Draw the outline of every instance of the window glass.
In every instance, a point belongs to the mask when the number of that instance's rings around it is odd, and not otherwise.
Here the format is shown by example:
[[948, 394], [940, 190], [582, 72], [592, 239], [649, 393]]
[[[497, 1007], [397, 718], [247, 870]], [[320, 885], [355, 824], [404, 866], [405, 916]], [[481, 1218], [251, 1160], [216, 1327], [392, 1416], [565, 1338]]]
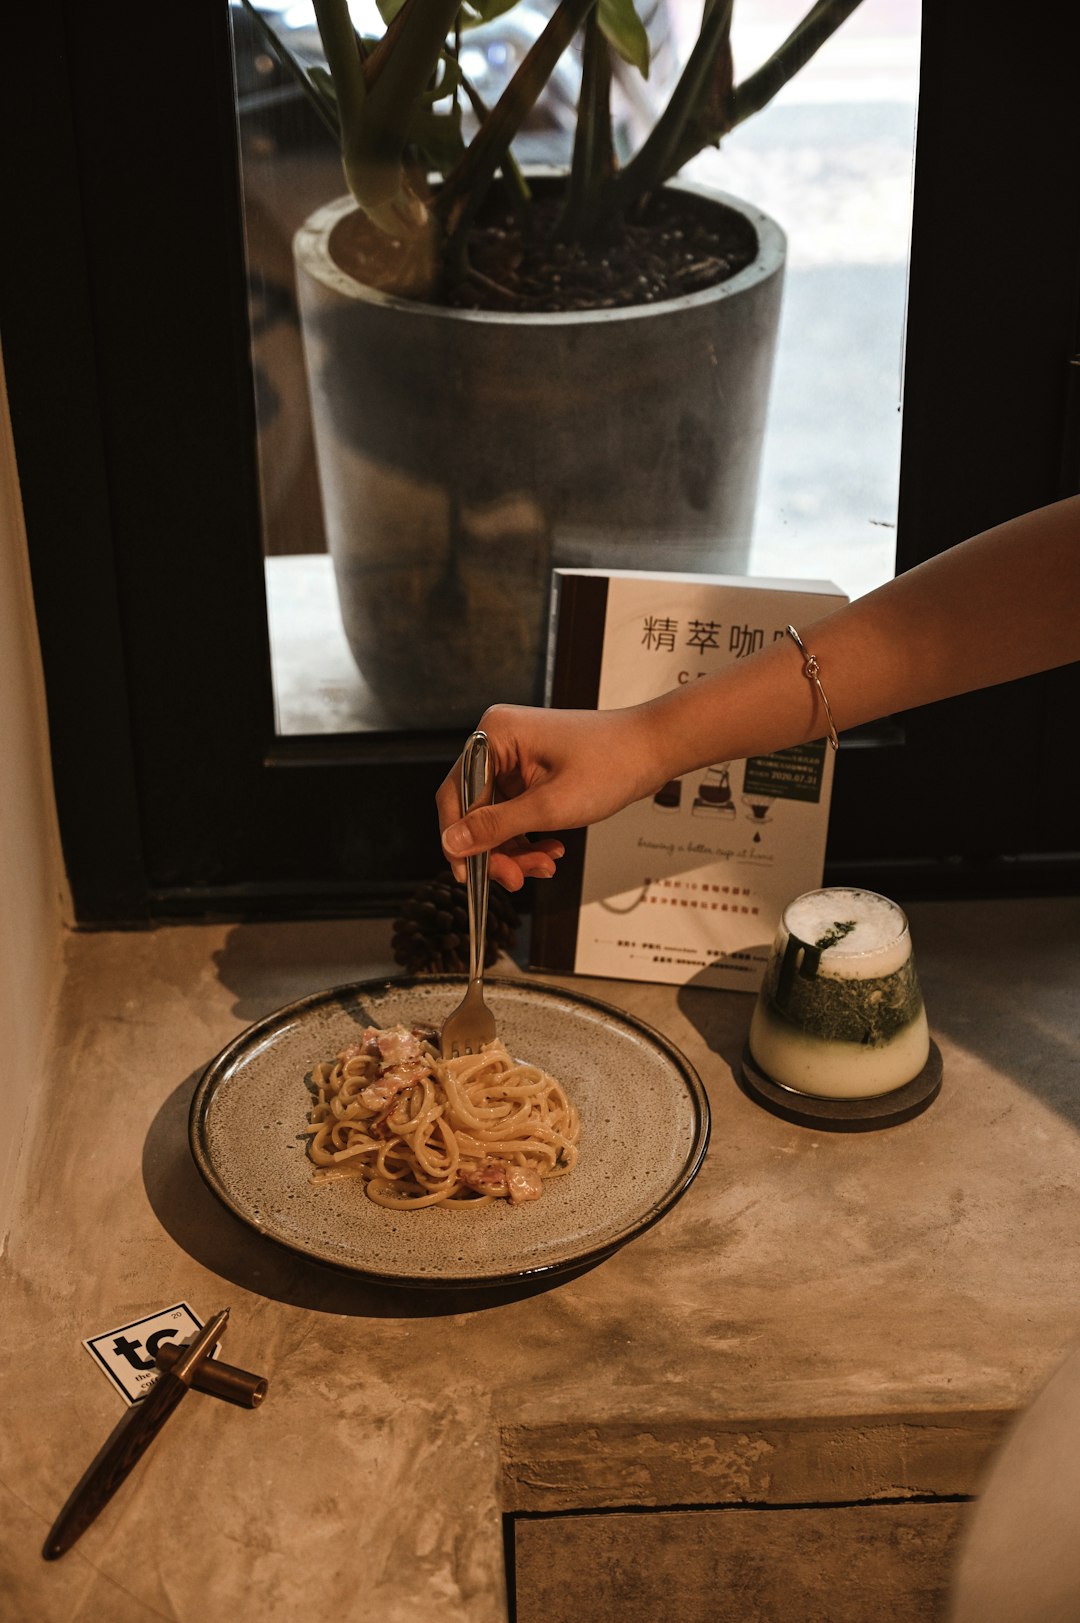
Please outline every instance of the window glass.
[[[729, 134], [720, 150], [696, 159], [695, 172], [738, 195], [752, 198], [782, 226], [787, 238], [785, 289], [751, 560], [755, 574], [829, 578], [855, 598], [894, 574], [905, 312], [919, 69], [920, 7], [917, 0], [877, 0], [859, 7], [802, 72], [789, 82], [770, 105]], [[806, 11], [800, 0], [759, 0], [734, 7], [732, 43], [737, 80], [769, 55]]]
[[[786, 238], [784, 288], [757, 497], [735, 572], [831, 579], [853, 597], [888, 578], [894, 570], [904, 312], [918, 64], [919, 9], [916, 0], [882, 0], [860, 8], [772, 103], [687, 167], [688, 177], [744, 199], [773, 218]], [[336, 146], [242, 7], [232, 6], [257, 414], [265, 569], [277, 731], [284, 736], [460, 727], [475, 719], [476, 699], [415, 672], [432, 637], [418, 625], [403, 581], [430, 573], [428, 596], [446, 601], [449, 621], [461, 579], [443, 561], [423, 553], [422, 524], [405, 521], [387, 544], [400, 571], [365, 572], [360, 591], [342, 589], [326, 545], [338, 502], [316, 450], [294, 262], [294, 238], [312, 215], [344, 192]], [[552, 563], [611, 563], [645, 568], [712, 567], [704, 533], [686, 534], [683, 550], [651, 546], [647, 525], [636, 537], [616, 519], [597, 553], [588, 522], [532, 551], [539, 522], [529, 500], [508, 486], [484, 492], [481, 465], [468, 485], [478, 496], [460, 521], [468, 547], [481, 559], [464, 591], [488, 638], [485, 698], [534, 698], [543, 624], [523, 629], [514, 610], [513, 570], [528, 571], [544, 592]], [[623, 154], [632, 150], [695, 38], [701, 5], [659, 0], [644, 7], [654, 50], [654, 70], [646, 87], [629, 79], [616, 100], [616, 139]], [[490, 104], [543, 23], [546, 6], [522, 1], [468, 44], [467, 70]], [[737, 3], [732, 38], [737, 81], [763, 61], [807, 10], [806, 0]], [[522, 138], [522, 159], [560, 164], [567, 158], [576, 92], [575, 63], [569, 58]], [[322, 58], [311, 6], [262, 5], [301, 56]], [[436, 477], [426, 486], [424, 469], [380, 468], [377, 500], [393, 509], [400, 485], [419, 506], [439, 501]], [[352, 7], [358, 30], [382, 32], [373, 2]], [[692, 477], [696, 440], [671, 424]], [[497, 532], [503, 543], [493, 566], [482, 550]]]

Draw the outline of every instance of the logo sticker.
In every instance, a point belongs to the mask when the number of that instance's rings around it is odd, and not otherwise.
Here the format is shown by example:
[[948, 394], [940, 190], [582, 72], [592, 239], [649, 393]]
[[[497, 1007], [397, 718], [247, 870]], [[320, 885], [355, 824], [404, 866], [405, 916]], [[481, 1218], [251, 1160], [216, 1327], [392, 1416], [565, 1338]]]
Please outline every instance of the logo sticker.
[[202, 1322], [186, 1303], [178, 1303], [136, 1321], [102, 1333], [83, 1341], [83, 1345], [103, 1372], [131, 1405], [144, 1398], [156, 1382], [160, 1373], [154, 1361], [158, 1350], [164, 1341], [186, 1342], [202, 1328]]

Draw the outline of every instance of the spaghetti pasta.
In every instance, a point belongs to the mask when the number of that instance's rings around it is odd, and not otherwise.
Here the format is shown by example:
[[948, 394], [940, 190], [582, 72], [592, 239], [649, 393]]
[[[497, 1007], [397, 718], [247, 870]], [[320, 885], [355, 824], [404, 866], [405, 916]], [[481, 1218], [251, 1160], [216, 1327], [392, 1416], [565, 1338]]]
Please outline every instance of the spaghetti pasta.
[[360, 1040], [315, 1067], [308, 1084], [314, 1096], [305, 1133], [317, 1181], [360, 1176], [372, 1201], [397, 1210], [440, 1205], [471, 1208], [504, 1197], [514, 1205], [540, 1197], [544, 1180], [568, 1173], [577, 1161], [580, 1126], [578, 1113], [559, 1083], [540, 1068], [514, 1060], [500, 1041], [486, 1045], [479, 1054], [444, 1060], [438, 1054], [435, 1034], [399, 1025], [384, 1029], [367, 1027]]

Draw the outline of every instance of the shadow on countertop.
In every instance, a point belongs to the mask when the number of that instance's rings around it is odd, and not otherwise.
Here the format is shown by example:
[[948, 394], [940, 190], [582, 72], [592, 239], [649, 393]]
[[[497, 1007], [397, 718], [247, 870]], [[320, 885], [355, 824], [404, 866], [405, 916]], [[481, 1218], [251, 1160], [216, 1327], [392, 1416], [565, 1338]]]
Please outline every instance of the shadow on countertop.
[[385, 918], [335, 918], [331, 919], [239, 924], [228, 931], [223, 948], [212, 955], [218, 981], [234, 996], [233, 1014], [250, 1023], [308, 994], [337, 986], [404, 974], [391, 957], [391, 922]]
[[681, 1013], [711, 1051], [721, 1059], [733, 1073], [737, 1075], [755, 1002], [755, 994], [741, 991], [719, 991], [713, 986], [696, 984], [693, 978], [685, 984], [675, 989], [677, 1005]]

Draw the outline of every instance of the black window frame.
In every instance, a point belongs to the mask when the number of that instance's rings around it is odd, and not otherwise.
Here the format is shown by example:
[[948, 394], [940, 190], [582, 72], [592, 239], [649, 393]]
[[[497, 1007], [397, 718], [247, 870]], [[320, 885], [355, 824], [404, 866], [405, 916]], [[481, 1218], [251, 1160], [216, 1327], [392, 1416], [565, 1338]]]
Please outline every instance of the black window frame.
[[[229, 15], [225, 0], [141, 10], [121, 40], [93, 8], [67, 1], [9, 20], [0, 83], [9, 248], [0, 258], [0, 323], [44, 664], [59, 818], [78, 922], [93, 927], [169, 918], [382, 912], [441, 865], [431, 797], [460, 740], [446, 733], [280, 739], [273, 730]], [[1071, 78], [1080, 53], [1080, 14], [1014, 17], [998, 30], [974, 1], [924, 8], [896, 565], [902, 570], [981, 529], [1080, 488], [1080, 105]], [[826, 879], [872, 884], [899, 897], [1076, 891], [1080, 870], [1075, 718], [1080, 711], [1080, 666], [911, 712], [844, 740], [830, 828]]]

